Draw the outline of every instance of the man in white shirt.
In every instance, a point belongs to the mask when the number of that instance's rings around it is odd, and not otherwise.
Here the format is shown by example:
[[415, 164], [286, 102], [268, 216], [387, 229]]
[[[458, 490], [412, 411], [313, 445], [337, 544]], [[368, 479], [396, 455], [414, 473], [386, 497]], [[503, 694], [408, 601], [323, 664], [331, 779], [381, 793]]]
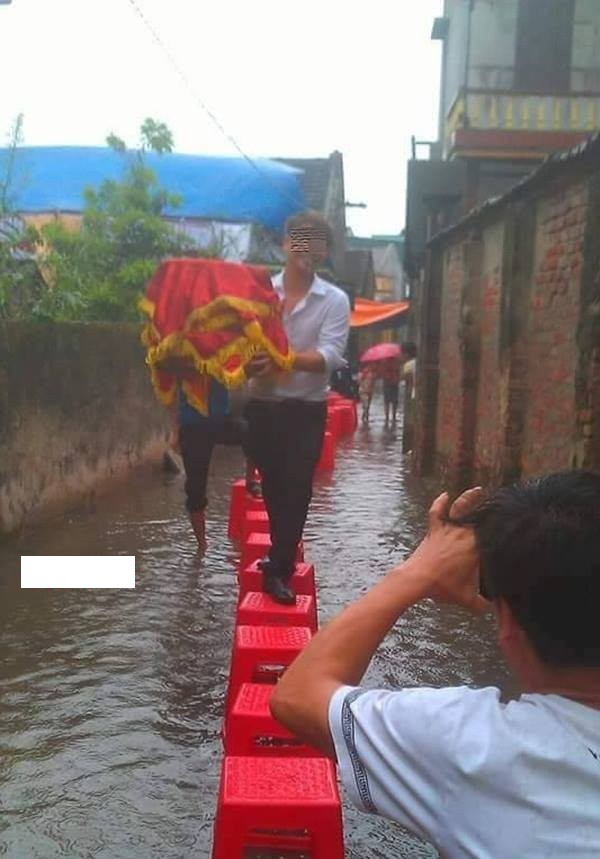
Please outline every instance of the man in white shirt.
[[[299, 737], [337, 758], [342, 779], [353, 801], [364, 811], [389, 817], [435, 844], [442, 856], [484, 859], [574, 859], [592, 859], [600, 854], [600, 474], [569, 471], [499, 490], [483, 502], [479, 488], [463, 494], [450, 509], [446, 492], [431, 507], [429, 532], [414, 554], [320, 632], [284, 675], [272, 699], [273, 714]], [[481, 612], [491, 605], [496, 615], [499, 644], [523, 691], [519, 698], [503, 705], [495, 688], [367, 690], [358, 686], [375, 650], [400, 615], [423, 597]]]
[[324, 262], [332, 247], [332, 232], [326, 220], [316, 212], [305, 212], [288, 218], [285, 229], [286, 267], [272, 282], [281, 297], [284, 327], [294, 354], [294, 364], [291, 373], [277, 373], [268, 355], [258, 355], [248, 367], [250, 399], [246, 411], [248, 430], [244, 445], [247, 455], [256, 465], [261, 475], [263, 494], [269, 516], [272, 546], [267, 560], [263, 563], [265, 591], [280, 603], [294, 604], [295, 596], [289, 584], [293, 571], [297, 546], [301, 538], [312, 494], [313, 475], [320, 455], [325, 427], [328, 383], [331, 372], [342, 367], [349, 329], [350, 305], [345, 292], [316, 275], [316, 271]]

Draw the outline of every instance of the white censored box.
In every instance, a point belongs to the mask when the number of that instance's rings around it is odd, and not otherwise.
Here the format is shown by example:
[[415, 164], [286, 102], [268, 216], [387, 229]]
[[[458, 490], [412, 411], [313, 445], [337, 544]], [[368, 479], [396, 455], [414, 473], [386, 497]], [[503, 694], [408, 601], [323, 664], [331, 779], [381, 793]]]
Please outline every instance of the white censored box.
[[21, 556], [21, 588], [57, 588], [62, 589], [135, 588], [135, 556], [122, 556]]

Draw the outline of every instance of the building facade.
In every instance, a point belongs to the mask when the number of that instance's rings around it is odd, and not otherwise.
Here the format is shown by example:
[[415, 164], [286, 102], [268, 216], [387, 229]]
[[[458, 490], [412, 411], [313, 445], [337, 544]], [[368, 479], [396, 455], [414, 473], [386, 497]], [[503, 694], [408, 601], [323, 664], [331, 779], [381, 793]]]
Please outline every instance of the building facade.
[[600, 138], [599, 134], [584, 145], [554, 156], [503, 196], [482, 206], [430, 242], [420, 312], [415, 459], [420, 474], [436, 474], [447, 484], [461, 489], [476, 482], [491, 486], [568, 468], [600, 469], [600, 246], [597, 235], [600, 218]]
[[413, 279], [418, 280], [423, 267], [426, 240], [490, 198], [501, 194], [537, 167], [548, 154], [570, 148], [593, 134], [600, 126], [600, 4], [595, 0], [445, 0], [443, 17], [436, 18], [431, 37], [442, 42], [442, 58], [438, 140], [428, 144], [429, 159], [422, 161], [416, 144], [408, 168], [406, 268]]

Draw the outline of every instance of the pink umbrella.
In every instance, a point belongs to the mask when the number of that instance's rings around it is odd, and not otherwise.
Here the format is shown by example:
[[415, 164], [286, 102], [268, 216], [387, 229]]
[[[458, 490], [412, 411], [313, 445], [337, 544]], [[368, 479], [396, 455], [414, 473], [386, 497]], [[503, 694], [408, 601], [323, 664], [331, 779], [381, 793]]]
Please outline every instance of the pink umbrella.
[[398, 358], [401, 356], [402, 352], [401, 346], [395, 343], [388, 343], [384, 342], [375, 345], [366, 350], [360, 358], [361, 363], [364, 363], [380, 361], [391, 358]]

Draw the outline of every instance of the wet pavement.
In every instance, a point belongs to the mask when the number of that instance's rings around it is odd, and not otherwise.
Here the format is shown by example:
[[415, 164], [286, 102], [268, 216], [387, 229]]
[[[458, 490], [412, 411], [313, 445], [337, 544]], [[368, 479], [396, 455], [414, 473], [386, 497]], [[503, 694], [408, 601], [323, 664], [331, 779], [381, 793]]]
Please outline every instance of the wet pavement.
[[[136, 472], [129, 481], [96, 498], [91, 506], [0, 545], [0, 855], [17, 859], [36, 857], [92, 857], [99, 859], [209, 857], [221, 756], [220, 729], [234, 618], [236, 548], [226, 537], [230, 484], [243, 470], [239, 450], [218, 449], [211, 471], [208, 554], [202, 559], [197, 554], [182, 504], [182, 478], [151, 468]], [[318, 482], [305, 540], [307, 556], [317, 569], [321, 623], [359, 594], [409, 551], [423, 531], [426, 510], [436, 488], [412, 477], [407, 458], [402, 455], [400, 435], [384, 429], [378, 402], [371, 426], [340, 446], [334, 475]], [[494, 643], [491, 621], [472, 618], [458, 610], [424, 603], [409, 611], [389, 636], [368, 673], [367, 683], [374, 685], [509, 685], [505, 668]], [[18, 584], [20, 554], [61, 555], [136, 554], [138, 583], [135, 591], [19, 591]], [[363, 815], [345, 806], [346, 859], [436, 856], [436, 852], [393, 824]]]

